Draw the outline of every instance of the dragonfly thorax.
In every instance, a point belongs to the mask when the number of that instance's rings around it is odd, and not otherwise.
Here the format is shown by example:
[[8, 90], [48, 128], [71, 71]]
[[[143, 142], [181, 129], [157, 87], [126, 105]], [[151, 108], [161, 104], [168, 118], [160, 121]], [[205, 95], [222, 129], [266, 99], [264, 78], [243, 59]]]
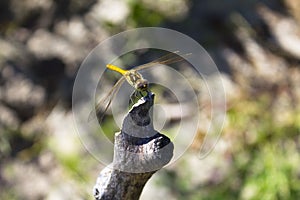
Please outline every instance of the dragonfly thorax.
[[148, 88], [148, 81], [142, 77], [142, 75], [135, 70], [131, 70], [127, 71], [124, 75], [128, 83], [133, 86], [136, 90], [146, 91]]

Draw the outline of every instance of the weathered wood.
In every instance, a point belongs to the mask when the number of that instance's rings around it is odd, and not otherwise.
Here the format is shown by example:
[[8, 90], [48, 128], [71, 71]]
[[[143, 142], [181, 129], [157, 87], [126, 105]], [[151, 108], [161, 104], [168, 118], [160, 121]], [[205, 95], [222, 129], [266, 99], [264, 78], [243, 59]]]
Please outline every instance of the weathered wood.
[[170, 139], [154, 130], [152, 120], [152, 114], [150, 110], [153, 105], [154, 99], [154, 94], [150, 93], [147, 96], [139, 100], [131, 109], [123, 121], [121, 132], [115, 134], [115, 142], [113, 163], [111, 164], [101, 171], [96, 184], [94, 187], [94, 195], [95, 199], [100, 200], [115, 199], [113, 200], [125, 199], [132, 200], [139, 199], [140, 195], [145, 184], [156, 171], [160, 169], [170, 161], [173, 155], [174, 146]]

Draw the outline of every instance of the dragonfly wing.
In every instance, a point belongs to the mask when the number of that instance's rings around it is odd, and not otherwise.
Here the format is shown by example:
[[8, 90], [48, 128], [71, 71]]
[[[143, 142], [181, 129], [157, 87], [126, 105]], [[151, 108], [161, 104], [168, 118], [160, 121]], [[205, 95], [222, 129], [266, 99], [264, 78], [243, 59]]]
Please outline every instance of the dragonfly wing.
[[88, 121], [94, 120], [96, 115], [97, 116], [100, 123], [103, 117], [104, 117], [105, 113], [109, 107], [115, 95], [121, 86], [125, 79], [124, 77], [121, 77], [113, 87], [108, 94], [97, 103], [95, 110], [91, 111], [90, 115], [89, 113]]
[[170, 64], [182, 61], [183, 59], [184, 61], [184, 57], [191, 55], [191, 53], [179, 55], [180, 54], [175, 54], [180, 51], [177, 51], [170, 53], [159, 58], [155, 60], [145, 64], [140, 65], [135, 68], [135, 70], [142, 70], [153, 66], [157, 64]]
[[158, 62], [166, 60], [175, 56], [176, 55], [178, 55], [179, 51], [173, 51], [175, 52], [171, 52], [154, 60], [150, 62]]

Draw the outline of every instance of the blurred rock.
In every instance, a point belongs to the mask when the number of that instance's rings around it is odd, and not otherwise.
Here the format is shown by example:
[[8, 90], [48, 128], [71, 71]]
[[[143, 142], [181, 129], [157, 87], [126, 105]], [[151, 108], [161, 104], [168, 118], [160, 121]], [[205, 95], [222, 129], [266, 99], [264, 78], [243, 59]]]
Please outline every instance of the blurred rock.
[[29, 80], [25, 78], [20, 75], [16, 75], [18, 76], [15, 76], [14, 80], [9, 80], [8, 82], [3, 89], [3, 98], [2, 100], [13, 107], [22, 109], [22, 106], [25, 110], [27, 108], [25, 107], [31, 108], [39, 106], [43, 103], [45, 96], [45, 92], [42, 87], [37, 86], [35, 85]]
[[5, 129], [9, 127], [13, 129], [17, 129], [19, 127], [20, 123], [20, 121], [15, 111], [5, 106], [0, 104], [0, 111], [1, 115], [0, 116], [0, 132], [4, 131]]
[[2, 79], [2, 83], [0, 86], [0, 101], [4, 102], [6, 106], [8, 106], [13, 109], [14, 109], [16, 113], [21, 120], [25, 120], [31, 117], [35, 112], [37, 108], [41, 107], [45, 100], [45, 90], [40, 86], [36, 85], [29, 79], [23, 74], [18, 72], [9, 65], [8, 65], [3, 69], [1, 71]]
[[[48, 133], [52, 135], [51, 140], [51, 142], [50, 140], [52, 146], [59, 155], [71, 156], [78, 155], [81, 148], [80, 137], [78, 136], [74, 126], [73, 116], [72, 112], [67, 112], [60, 106], [56, 106], [46, 120], [45, 123], [46, 124], [48, 129]], [[65, 123], [60, 123], [63, 121]]]
[[292, 101], [294, 105], [294, 106], [298, 106], [300, 109], [300, 89], [299, 85], [300, 81], [300, 70], [299, 72], [300, 65], [298, 65], [298, 68], [294, 68], [290, 70], [290, 85], [291, 89], [290, 93], [292, 96]]
[[296, 0], [284, 0], [284, 2], [288, 8], [289, 9], [288, 11], [297, 19], [299, 26], [300, 24], [300, 1]]
[[49, 26], [52, 23], [55, 5], [53, 0], [26, 0], [22, 1], [12, 0], [10, 2], [10, 6], [9, 8], [12, 13], [15, 23], [20, 24], [24, 25], [23, 26], [31, 28], [36, 26], [36, 25], [40, 26], [45, 27]]
[[71, 64], [75, 64], [76, 63], [80, 60], [80, 61], [86, 56], [86, 52], [84, 52], [84, 49], [69, 41], [67, 39], [57, 35], [49, 32], [43, 29], [40, 29], [36, 31], [35, 32], [29, 40], [27, 44], [28, 45], [28, 49], [39, 59], [43, 59], [50, 58], [54, 57], [59, 58], [67, 63]]
[[125, 1], [117, 0], [101, 0], [103, 1], [98, 1], [98, 3], [94, 5], [92, 9], [91, 10], [90, 15], [99, 22], [108, 22], [116, 25], [119, 24], [124, 24], [125, 21], [129, 14], [129, 9], [128, 5]]
[[299, 22], [295, 21], [293, 18], [285, 16], [282, 15], [273, 11], [265, 6], [260, 6], [258, 10], [260, 15], [261, 15], [271, 30], [271, 32], [274, 37], [279, 44], [281, 48], [283, 48], [285, 51], [299, 59], [300, 59], [300, 31]]
[[0, 175], [6, 180], [8, 185], [14, 185], [15, 189], [17, 192], [16, 196], [21, 199], [41, 199], [45, 198], [47, 192], [53, 183], [51, 180], [53, 178], [47, 173], [42, 173], [36, 165], [32, 164], [25, 164], [20, 161], [9, 163], [4, 169]]
[[91, 34], [81, 18], [77, 17], [73, 17], [75, 18], [72, 18], [68, 21], [64, 20], [57, 23], [54, 28], [55, 32], [61, 36], [65, 38], [70, 42], [77, 45], [83, 46], [87, 46], [93, 38], [92, 38]]
[[17, 193], [14, 195], [19, 199], [51, 199], [55, 200], [74, 199], [81, 199], [76, 185], [73, 181], [69, 181], [62, 168], [58, 166], [53, 167], [53, 162], [57, 162], [52, 160], [51, 164], [52, 168], [44, 168], [43, 170], [35, 163], [25, 163], [21, 161], [16, 161], [8, 163], [4, 169], [0, 172], [0, 176], [5, 180], [8, 185], [13, 185]]

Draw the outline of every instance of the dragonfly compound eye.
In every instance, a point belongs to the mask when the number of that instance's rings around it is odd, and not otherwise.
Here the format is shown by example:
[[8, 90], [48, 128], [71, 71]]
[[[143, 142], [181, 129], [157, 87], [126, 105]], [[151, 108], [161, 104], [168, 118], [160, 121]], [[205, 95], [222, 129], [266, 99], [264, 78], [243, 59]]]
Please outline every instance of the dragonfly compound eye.
[[147, 90], [148, 86], [148, 83], [143, 81], [137, 84], [137, 88], [140, 90]]

